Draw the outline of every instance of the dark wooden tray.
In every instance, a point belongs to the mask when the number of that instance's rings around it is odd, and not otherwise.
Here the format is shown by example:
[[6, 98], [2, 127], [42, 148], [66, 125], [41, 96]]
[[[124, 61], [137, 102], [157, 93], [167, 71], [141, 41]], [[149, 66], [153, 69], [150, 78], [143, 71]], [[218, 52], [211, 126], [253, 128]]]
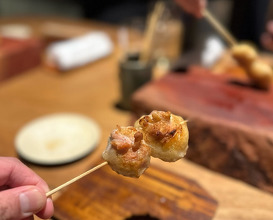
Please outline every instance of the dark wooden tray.
[[141, 219], [154, 219], [167, 220], [171, 219], [188, 220], [195, 220], [199, 219], [206, 220], [212, 219], [217, 207], [217, 202], [197, 183], [182, 176], [173, 174], [152, 166], [138, 179], [125, 177], [121, 175], [116, 174], [109, 166], [105, 166], [68, 187], [64, 193], [55, 201], [55, 211], [54, 218], [62, 220], [89, 220], [87, 219], [97, 220], [112, 219], [110, 220]]

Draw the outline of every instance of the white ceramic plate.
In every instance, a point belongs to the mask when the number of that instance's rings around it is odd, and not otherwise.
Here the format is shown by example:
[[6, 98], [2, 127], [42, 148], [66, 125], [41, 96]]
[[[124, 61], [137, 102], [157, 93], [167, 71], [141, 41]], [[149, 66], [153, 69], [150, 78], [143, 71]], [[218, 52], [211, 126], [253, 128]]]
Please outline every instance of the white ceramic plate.
[[15, 146], [19, 155], [24, 159], [34, 163], [46, 165], [57, 165], [72, 162], [81, 158], [87, 155], [96, 148], [100, 138], [100, 130], [97, 124], [91, 119], [82, 115], [65, 113], [63, 114], [55, 114], [42, 117], [34, 120], [24, 126], [18, 133], [15, 139]]

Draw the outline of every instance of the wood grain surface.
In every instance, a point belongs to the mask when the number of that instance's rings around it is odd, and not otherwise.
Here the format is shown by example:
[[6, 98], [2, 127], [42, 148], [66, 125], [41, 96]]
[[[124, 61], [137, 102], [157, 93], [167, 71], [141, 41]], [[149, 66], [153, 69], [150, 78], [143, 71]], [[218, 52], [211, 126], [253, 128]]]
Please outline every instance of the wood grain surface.
[[182, 176], [165, 171], [154, 166], [150, 167], [139, 179], [126, 177], [117, 174], [108, 166], [102, 168], [87, 176], [70, 186], [66, 190], [55, 202], [55, 206], [56, 210], [54, 216], [55, 218], [63, 220], [74, 220], [87, 219], [98, 220], [105, 219], [120, 220], [129, 219], [133, 217], [137, 217], [143, 216], [143, 220], [149, 216], [156, 219], [164, 220], [177, 219], [185, 220], [198, 219], [207, 220], [212, 219], [217, 207], [217, 202], [196, 182]]
[[273, 87], [268, 91], [260, 90], [251, 86], [248, 82], [241, 78], [231, 77], [229, 74], [217, 75], [212, 74], [209, 70], [199, 67], [191, 67], [188, 71], [180, 74], [169, 74], [160, 80], [149, 84], [137, 91], [133, 98], [133, 108], [137, 116], [150, 113], [153, 109], [168, 110], [174, 113], [182, 116], [189, 120], [188, 125], [190, 134], [189, 147], [187, 158], [208, 168], [242, 180], [269, 192], [273, 193], [273, 115]]

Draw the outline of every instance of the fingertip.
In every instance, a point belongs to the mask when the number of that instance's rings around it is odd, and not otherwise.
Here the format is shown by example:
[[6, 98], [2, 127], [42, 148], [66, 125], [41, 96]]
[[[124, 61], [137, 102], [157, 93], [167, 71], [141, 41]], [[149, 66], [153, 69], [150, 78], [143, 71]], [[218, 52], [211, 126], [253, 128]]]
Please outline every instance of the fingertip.
[[27, 189], [23, 190], [19, 195], [20, 208], [23, 216], [27, 216], [26, 217], [33, 213], [35, 213], [41, 210], [46, 204], [46, 197], [43, 191], [38, 187], [37, 187], [32, 186]]
[[267, 21], [266, 27], [267, 31], [271, 33], [273, 33], [273, 21], [269, 21], [268, 23]]
[[47, 199], [45, 194], [42, 189], [36, 186], [21, 186], [14, 188], [5, 190], [0, 192], [0, 219], [26, 219], [30, 218], [33, 214], [38, 212], [45, 207], [47, 201], [45, 200]]
[[206, 0], [202, 0], [200, 1], [200, 5], [202, 9], [202, 10], [206, 8], [207, 4], [207, 1]]
[[45, 207], [40, 211], [37, 213], [35, 214], [39, 217], [45, 219], [51, 218], [53, 216], [54, 212], [54, 207], [53, 202], [51, 198], [47, 198]]

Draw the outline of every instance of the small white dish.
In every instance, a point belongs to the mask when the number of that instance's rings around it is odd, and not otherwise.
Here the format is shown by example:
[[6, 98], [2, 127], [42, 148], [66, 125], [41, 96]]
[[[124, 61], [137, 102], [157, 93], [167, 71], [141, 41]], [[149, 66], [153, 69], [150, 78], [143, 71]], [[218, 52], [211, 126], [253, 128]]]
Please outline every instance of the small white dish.
[[87, 155], [97, 147], [100, 137], [100, 129], [96, 122], [85, 116], [77, 114], [65, 113], [55, 114], [45, 116], [34, 120], [25, 125], [17, 134], [15, 138], [15, 147], [19, 155], [24, 159], [33, 163], [44, 165], [59, 165], [75, 161]]

